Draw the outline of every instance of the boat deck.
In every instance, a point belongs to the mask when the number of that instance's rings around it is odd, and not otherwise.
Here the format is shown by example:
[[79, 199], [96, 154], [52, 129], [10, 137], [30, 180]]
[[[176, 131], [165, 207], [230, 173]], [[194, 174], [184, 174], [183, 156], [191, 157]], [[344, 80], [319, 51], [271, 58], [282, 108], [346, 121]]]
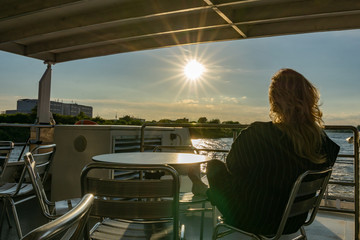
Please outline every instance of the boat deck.
[[[354, 230], [355, 226], [354, 221], [354, 215], [352, 214], [334, 212], [324, 211], [319, 211], [315, 220], [310, 226], [305, 227], [305, 229], [307, 234], [308, 240], [354, 240]], [[200, 214], [193, 215], [183, 216], [182, 218], [185, 225], [185, 229], [186, 239], [198, 239], [199, 234], [199, 230]], [[211, 239], [212, 229], [212, 225], [211, 214], [207, 212], [206, 217], [204, 236], [205, 240]], [[231, 240], [240, 239], [252, 239], [249, 237], [245, 236], [238, 233], [234, 233], [221, 239], [227, 239]], [[284, 236], [280, 238], [282, 240], [291, 239], [297, 235], [296, 234], [292, 235]]]
[[[331, 239], [338, 240], [349, 240], [354, 239], [354, 215], [350, 214], [320, 211], [312, 225], [305, 228], [309, 240], [327, 240]], [[47, 220], [41, 215], [41, 211], [36, 199], [33, 199], [18, 206], [18, 211], [21, 222], [23, 233], [24, 234], [33, 229], [47, 222]], [[185, 224], [185, 237], [189, 240], [198, 240], [200, 232], [200, 213], [187, 213], [181, 215], [181, 224]], [[10, 215], [12, 226], [10, 229], [5, 218], [4, 220], [0, 238], [0, 239], [7, 240], [15, 240], [19, 239], [17, 235], [16, 228], [11, 213]], [[206, 212], [205, 216], [204, 233], [203, 239], [206, 240], [211, 239], [212, 229], [213, 224], [211, 212]], [[239, 239], [239, 235], [235, 233], [221, 239]], [[285, 236], [280, 239], [289, 239], [289, 236]], [[240, 238], [243, 239], [250, 239], [248, 238]]]

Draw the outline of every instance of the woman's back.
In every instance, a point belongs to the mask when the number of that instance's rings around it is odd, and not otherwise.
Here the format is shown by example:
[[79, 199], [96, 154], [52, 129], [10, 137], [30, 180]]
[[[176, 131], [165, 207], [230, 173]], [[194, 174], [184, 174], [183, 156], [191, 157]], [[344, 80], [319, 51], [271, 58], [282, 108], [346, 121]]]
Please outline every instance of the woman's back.
[[[231, 202], [234, 204], [229, 206], [229, 210], [232, 214], [226, 218], [228, 222], [245, 230], [265, 234], [272, 234], [276, 230], [279, 223], [293, 184], [299, 175], [308, 170], [322, 169], [328, 166], [332, 166], [335, 162], [339, 147], [334, 143], [325, 135], [322, 146], [322, 153], [327, 155], [326, 162], [322, 164], [316, 164], [295, 154], [291, 140], [271, 122], [255, 122], [242, 132], [234, 143], [228, 156], [226, 162], [229, 171], [232, 177], [233, 192]], [[306, 215], [302, 218], [293, 219], [293, 222], [287, 225], [285, 232], [295, 232], [303, 222]]]

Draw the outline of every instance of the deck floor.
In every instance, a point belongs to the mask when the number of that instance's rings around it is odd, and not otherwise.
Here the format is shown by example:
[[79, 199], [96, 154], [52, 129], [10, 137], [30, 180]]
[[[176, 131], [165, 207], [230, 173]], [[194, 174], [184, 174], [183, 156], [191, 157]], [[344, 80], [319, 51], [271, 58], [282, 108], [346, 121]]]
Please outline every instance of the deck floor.
[[[330, 212], [324, 212], [320, 211], [312, 225], [305, 228], [309, 240], [350, 240], [354, 239], [354, 215], [350, 214], [345, 214]], [[47, 222], [47, 220], [41, 215], [41, 211], [35, 198], [18, 206], [18, 213], [21, 219], [23, 234], [25, 234], [35, 228]], [[187, 213], [181, 215], [181, 224], [185, 224], [185, 236], [187, 240], [198, 240], [200, 235], [200, 213]], [[9, 229], [6, 219], [4, 219], [0, 239], [5, 240], [17, 240], [18, 238], [15, 225], [13, 221], [12, 214], [9, 215], [13, 226]], [[204, 220], [204, 235], [203, 239], [206, 240], [211, 239], [213, 222], [212, 216], [212, 212], [206, 212]], [[221, 239], [239, 239], [239, 235], [235, 233]], [[285, 236], [280, 239], [289, 239], [289, 236]], [[242, 237], [240, 239], [248, 239]]]
[[[305, 227], [306, 232], [307, 234], [308, 240], [353, 240], [355, 235], [354, 231], [355, 227], [353, 214], [349, 214], [333, 212], [323, 211], [319, 211], [315, 220], [310, 226]], [[192, 216], [190, 215], [181, 218], [185, 224], [186, 228], [186, 239], [198, 239], [199, 233], [198, 228], [199, 230], [200, 215], [197, 213]], [[212, 225], [211, 214], [207, 212], [206, 216], [204, 236], [205, 240], [211, 239], [212, 231]], [[234, 233], [230, 235], [223, 238], [222, 239], [236, 240], [241, 239], [252, 239], [238, 233]], [[284, 236], [280, 238], [282, 240], [291, 239], [296, 236], [296, 234], [292, 235]]]

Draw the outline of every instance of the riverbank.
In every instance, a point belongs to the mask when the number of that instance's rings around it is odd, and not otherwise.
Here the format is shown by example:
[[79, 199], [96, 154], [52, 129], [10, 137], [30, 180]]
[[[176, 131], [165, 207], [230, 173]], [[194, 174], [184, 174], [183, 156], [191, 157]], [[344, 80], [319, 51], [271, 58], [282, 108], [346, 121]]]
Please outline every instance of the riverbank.
[[237, 129], [219, 128], [189, 128], [190, 135], [192, 139], [197, 138], [232, 138], [234, 133], [235, 131], [237, 135], [241, 132], [242, 129]]

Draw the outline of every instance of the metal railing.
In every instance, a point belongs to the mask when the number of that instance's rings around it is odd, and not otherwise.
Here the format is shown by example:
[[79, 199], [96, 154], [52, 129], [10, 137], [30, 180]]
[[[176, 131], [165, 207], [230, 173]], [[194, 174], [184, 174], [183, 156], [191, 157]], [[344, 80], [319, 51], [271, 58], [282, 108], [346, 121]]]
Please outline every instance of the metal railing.
[[[22, 159], [26, 147], [35, 146], [42, 143], [41, 138], [41, 129], [43, 128], [45, 129], [54, 128], [55, 125], [39, 124], [29, 124], [9, 123], [0, 123], [0, 128], [8, 127], [15, 128], [29, 128], [29, 137], [25, 140], [24, 138], [24, 142], [14, 142], [15, 147], [16, 146], [21, 146], [23, 147], [19, 155], [18, 156], [17, 161], [23, 160]], [[33, 128], [35, 132], [36, 133], [34, 137], [33, 135], [32, 137], [31, 132]]]
[[[359, 225], [360, 221], [360, 216], [359, 212], [360, 208], [359, 189], [360, 185], [359, 184], [360, 180], [359, 173], [359, 133], [356, 127], [352, 126], [330, 125], [326, 125], [324, 130], [349, 131], [353, 132], [353, 140], [354, 147], [353, 154], [339, 154], [338, 157], [353, 158], [354, 170], [354, 182], [330, 181], [329, 184], [332, 184], [344, 186], [354, 186], [354, 211], [348, 211], [340, 209], [334, 208], [322, 207], [321, 209], [330, 211], [351, 213], [355, 215], [355, 229], [354, 231], [356, 240], [360, 239]], [[233, 130], [233, 137], [234, 141], [238, 134], [237, 130], [242, 129], [247, 127], [249, 125], [237, 124], [213, 124], [179, 123], [144, 123], [141, 128], [141, 134], [140, 151], [144, 151], [144, 143], [145, 129], [147, 126], [170, 127], [198, 128], [229, 128]], [[228, 150], [202, 149], [198, 149], [197, 147], [196, 151], [212, 151], [225, 152]]]
[[[352, 212], [355, 216], [355, 230], [354, 228], [355, 238], [353, 239], [360, 240], [359, 222], [360, 224], [360, 215], [359, 213], [360, 209], [359, 180], [360, 182], [359, 175], [359, 132], [357, 128], [353, 126], [330, 125], [325, 126], [325, 130], [334, 130], [349, 131], [353, 132], [353, 154], [339, 154], [338, 157], [354, 158], [353, 164], [354, 168], [354, 182], [330, 181], [329, 184], [335, 184], [345, 186], [354, 186], [354, 211]], [[335, 209], [323, 208], [321, 209], [334, 211], [339, 212], [347, 212], [349, 211], [344, 211], [340, 209]]]
[[34, 140], [39, 141], [40, 139], [40, 129], [43, 128], [54, 128], [55, 125], [39, 124], [26, 124], [8, 123], [0, 123], [0, 127], [12, 127], [29, 128], [35, 128], [36, 130], [36, 139]]
[[51, 128], [55, 126], [56, 125], [40, 124], [30, 124], [14, 123], [0, 123], [0, 127], [30, 127], [47, 128]]
[[213, 128], [217, 129], [222, 128], [232, 129], [233, 131], [233, 137], [234, 141], [237, 136], [238, 135], [237, 130], [242, 129], [247, 127], [249, 125], [239, 124], [220, 124], [202, 123], [204, 124], [198, 123], [144, 123], [141, 127], [141, 134], [140, 151], [143, 152], [144, 150], [145, 129], [148, 126], [169, 127], [174, 127], [195, 128]]

